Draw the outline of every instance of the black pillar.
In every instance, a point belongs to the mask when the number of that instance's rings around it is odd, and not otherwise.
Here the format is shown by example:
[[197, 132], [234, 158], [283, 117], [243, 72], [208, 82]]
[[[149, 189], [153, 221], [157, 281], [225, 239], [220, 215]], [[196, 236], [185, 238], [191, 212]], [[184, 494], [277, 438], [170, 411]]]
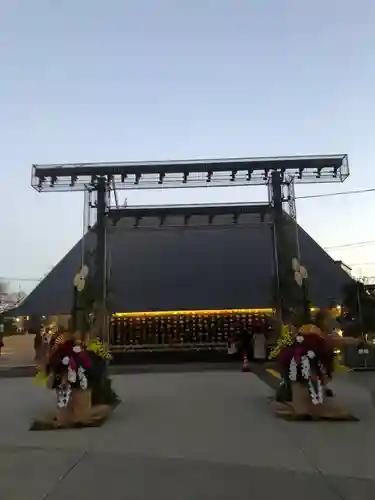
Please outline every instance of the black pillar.
[[295, 279], [292, 263], [294, 258], [299, 259], [298, 229], [296, 221], [285, 213], [282, 205], [283, 201], [282, 188], [283, 182], [282, 173], [278, 171], [273, 171], [271, 176], [273, 214], [273, 232], [274, 254], [276, 281], [276, 302], [279, 318], [283, 320], [287, 312], [293, 310], [301, 322], [310, 322], [310, 306], [307, 295], [307, 287], [306, 280], [302, 280], [302, 286], [298, 285]]
[[275, 170], [271, 175], [272, 200], [273, 212], [272, 230], [273, 242], [274, 265], [275, 271], [275, 295], [277, 316], [282, 320], [284, 315], [285, 303], [283, 289], [283, 274], [284, 258], [281, 249], [283, 238], [283, 221], [282, 198], [282, 182], [281, 173]]
[[97, 198], [96, 202], [97, 216], [95, 232], [96, 236], [95, 267], [94, 283], [95, 293], [95, 328], [96, 332], [105, 343], [107, 340], [107, 334], [106, 330], [107, 322], [107, 318], [106, 267], [106, 224], [107, 202], [107, 180], [103, 177], [99, 177], [97, 185]]

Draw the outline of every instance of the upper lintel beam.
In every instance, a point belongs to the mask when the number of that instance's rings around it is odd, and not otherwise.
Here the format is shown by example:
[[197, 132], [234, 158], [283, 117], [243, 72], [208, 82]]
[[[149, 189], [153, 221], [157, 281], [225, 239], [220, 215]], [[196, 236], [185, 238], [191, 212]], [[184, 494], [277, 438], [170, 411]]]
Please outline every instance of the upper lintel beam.
[[269, 203], [259, 203], [257, 204], [238, 204], [216, 205], [179, 205], [143, 207], [130, 207], [119, 209], [111, 209], [108, 214], [108, 217], [116, 221], [123, 218], [152, 217], [189, 216], [206, 215], [210, 216], [221, 215], [261, 214], [267, 213], [270, 209]]
[[222, 172], [234, 170], [238, 172], [243, 171], [256, 171], [284, 169], [286, 170], [311, 169], [317, 170], [328, 166], [340, 168], [345, 161], [346, 155], [328, 155], [326, 156], [305, 156], [262, 158], [241, 158], [176, 161], [142, 162], [81, 163], [63, 164], [33, 165], [34, 173], [39, 176], [51, 177], [56, 176], [92, 176], [123, 175], [172, 174]]
[[83, 190], [89, 187], [94, 188], [99, 177], [106, 177], [109, 184], [119, 189], [147, 189], [165, 187], [177, 187], [224, 186], [266, 184], [269, 180], [271, 173], [276, 170], [280, 171], [286, 177], [293, 177], [296, 183], [345, 181], [349, 174], [349, 168], [347, 155], [338, 155], [281, 157], [269, 158], [246, 158], [214, 159], [183, 161], [135, 162], [88, 163], [33, 165], [32, 184], [38, 191], [63, 190]]

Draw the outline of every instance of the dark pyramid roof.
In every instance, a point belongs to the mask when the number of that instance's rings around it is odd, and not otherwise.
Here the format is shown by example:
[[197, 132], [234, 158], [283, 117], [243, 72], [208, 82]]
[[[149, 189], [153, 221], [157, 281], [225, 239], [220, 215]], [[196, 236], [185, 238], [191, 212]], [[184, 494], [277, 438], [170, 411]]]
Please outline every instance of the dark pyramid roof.
[[[139, 228], [130, 227], [128, 222], [110, 228], [108, 239], [110, 251], [112, 305], [115, 312], [136, 312], [156, 310], [182, 310], [248, 308], [261, 308], [272, 307], [272, 286], [273, 264], [271, 227], [267, 222], [262, 222], [253, 214], [246, 214], [246, 224], [220, 224], [209, 227], [196, 221], [192, 228], [159, 228], [156, 219], [150, 218]], [[49, 315], [71, 313], [73, 279], [80, 266], [82, 246], [80, 241], [34, 290], [17, 310], [17, 315]], [[299, 226], [301, 259], [309, 273], [309, 296], [314, 305], [323, 306], [332, 301], [341, 299], [343, 285], [351, 281], [351, 277]], [[87, 235], [86, 240], [88, 245], [93, 235]]]

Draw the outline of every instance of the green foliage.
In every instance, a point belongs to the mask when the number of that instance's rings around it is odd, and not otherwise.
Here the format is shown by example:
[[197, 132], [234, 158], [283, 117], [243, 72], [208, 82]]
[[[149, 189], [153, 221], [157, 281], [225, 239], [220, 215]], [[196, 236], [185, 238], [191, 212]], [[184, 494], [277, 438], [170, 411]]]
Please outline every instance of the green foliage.
[[293, 341], [293, 338], [291, 334], [287, 325], [284, 325], [280, 336], [274, 349], [270, 352], [269, 356], [269, 360], [271, 360], [277, 358], [283, 348], [292, 345]]

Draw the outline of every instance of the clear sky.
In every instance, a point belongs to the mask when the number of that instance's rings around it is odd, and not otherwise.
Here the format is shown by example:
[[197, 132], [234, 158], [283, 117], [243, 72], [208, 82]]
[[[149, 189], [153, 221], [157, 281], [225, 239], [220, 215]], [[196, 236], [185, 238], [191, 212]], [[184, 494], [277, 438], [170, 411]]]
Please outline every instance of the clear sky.
[[[0, 134], [1, 175], [0, 192], [1, 213], [0, 276], [19, 277], [38, 277], [49, 271], [81, 235], [83, 198], [78, 194], [37, 194], [30, 187], [31, 164], [51, 162], [174, 159], [201, 157], [262, 156], [304, 154], [349, 153], [352, 175], [344, 185], [299, 187], [298, 195], [375, 187], [374, 155], [375, 151], [375, 3], [371, 0], [281, 0], [63, 0], [2, 0], [0, 7]], [[374, 213], [375, 193], [360, 195], [299, 201], [297, 207], [299, 223], [324, 247], [375, 239]], [[259, 189], [232, 188], [229, 192], [188, 190], [181, 193], [136, 193], [127, 195], [129, 203], [157, 203], [259, 200]], [[375, 245], [333, 252], [334, 256], [355, 264], [373, 262]], [[363, 265], [362, 273], [375, 275], [375, 266]], [[23, 287], [29, 291], [31, 284], [23, 283]]]

